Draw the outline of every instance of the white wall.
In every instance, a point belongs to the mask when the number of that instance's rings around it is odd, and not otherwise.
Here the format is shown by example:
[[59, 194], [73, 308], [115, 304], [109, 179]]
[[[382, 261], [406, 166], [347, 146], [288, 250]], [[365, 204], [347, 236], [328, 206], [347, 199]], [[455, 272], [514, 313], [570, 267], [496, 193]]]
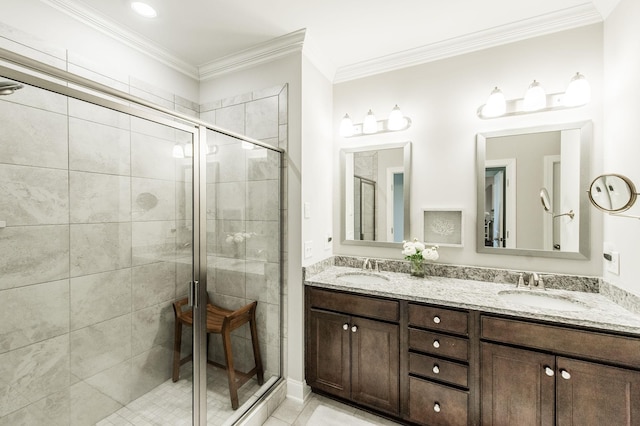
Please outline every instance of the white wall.
[[333, 237], [333, 228], [332, 213], [333, 209], [331, 180], [334, 174], [334, 165], [332, 161], [332, 131], [331, 127], [332, 113], [332, 84], [315, 66], [307, 57], [303, 55], [302, 72], [303, 93], [302, 102], [302, 139], [303, 143], [302, 156], [302, 197], [303, 203], [309, 203], [310, 209], [310, 219], [303, 216], [302, 231], [303, 242], [312, 241], [312, 253], [311, 257], [303, 259], [303, 266], [311, 265], [332, 255], [332, 243], [326, 244], [328, 236]]
[[106, 76], [119, 75], [133, 76], [149, 84], [198, 103], [198, 81], [143, 54], [139, 51], [115, 40], [39, 0], [2, 0], [2, 12], [0, 21], [16, 29], [35, 36], [50, 45], [59, 48], [68, 49], [73, 55], [78, 55], [91, 64], [93, 69], [100, 69]]
[[[640, 121], [638, 117], [640, 110], [640, 28], [640, 3], [636, 0], [621, 0], [617, 7], [605, 21], [604, 30], [604, 54], [605, 88], [604, 137], [605, 149], [603, 155], [604, 160], [603, 171], [607, 173], [617, 173], [625, 175], [631, 179], [637, 187], [640, 186]], [[640, 220], [625, 218], [604, 216], [604, 242], [613, 250], [620, 251], [620, 276], [609, 273], [604, 267], [603, 276], [606, 281], [617, 285], [635, 294], [640, 295]], [[633, 215], [640, 215], [639, 203], [626, 213]], [[598, 247], [594, 255], [602, 255], [602, 250]], [[600, 212], [593, 216], [601, 216]]]
[[[335, 147], [333, 163], [338, 164], [339, 148], [412, 140], [411, 221], [411, 236], [422, 236], [422, 208], [464, 208], [464, 248], [441, 248], [440, 263], [519, 269], [596, 276], [601, 274], [602, 261], [596, 250], [602, 245], [601, 224], [597, 219], [591, 222], [591, 244], [596, 253], [587, 261], [566, 260], [476, 253], [476, 204], [475, 135], [481, 132], [587, 120], [594, 122], [591, 176], [599, 173], [602, 138], [602, 24], [562, 32], [335, 85], [333, 121]], [[588, 77], [592, 87], [592, 100], [589, 105], [580, 108], [487, 120], [481, 120], [476, 115], [477, 106], [483, 104], [494, 86], [500, 86], [508, 99], [521, 98], [533, 78], [541, 82], [548, 93], [564, 92], [571, 77], [578, 71]], [[381, 117], [388, 114], [396, 102], [413, 121], [412, 127], [406, 131], [345, 139], [338, 135], [340, 119], [348, 112], [355, 122], [361, 122], [369, 107]], [[401, 258], [400, 250], [343, 245], [338, 237], [334, 249], [335, 253], [356, 255]], [[339, 174], [337, 168], [334, 173], [334, 204], [340, 207]], [[340, 220], [341, 207], [334, 209], [334, 233], [338, 236]]]

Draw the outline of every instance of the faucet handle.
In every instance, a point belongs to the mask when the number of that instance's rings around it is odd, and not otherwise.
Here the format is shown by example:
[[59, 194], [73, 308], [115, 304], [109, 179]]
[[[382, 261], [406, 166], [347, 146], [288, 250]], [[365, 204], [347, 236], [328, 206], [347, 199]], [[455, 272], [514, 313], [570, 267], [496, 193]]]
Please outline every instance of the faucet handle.
[[383, 264], [384, 264], [384, 262], [377, 260], [375, 260], [375, 272], [380, 272], [380, 265]]
[[516, 287], [516, 288], [523, 287], [525, 286], [524, 277], [523, 273], [520, 273]]
[[544, 282], [543, 280], [543, 276], [541, 275], [540, 274], [538, 280], [537, 284], [538, 288], [544, 290], [545, 288]]

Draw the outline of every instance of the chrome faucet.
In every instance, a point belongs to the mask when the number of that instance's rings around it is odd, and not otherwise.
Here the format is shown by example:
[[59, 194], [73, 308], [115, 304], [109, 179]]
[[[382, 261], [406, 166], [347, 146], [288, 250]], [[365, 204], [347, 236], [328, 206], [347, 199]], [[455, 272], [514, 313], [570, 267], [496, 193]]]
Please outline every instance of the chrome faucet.
[[371, 262], [369, 258], [365, 258], [364, 260], [362, 269], [364, 270], [368, 270], [371, 269]]
[[532, 272], [529, 276], [529, 287], [531, 288], [535, 286], [537, 287], [538, 285], [539, 278], [537, 273], [536, 272]]

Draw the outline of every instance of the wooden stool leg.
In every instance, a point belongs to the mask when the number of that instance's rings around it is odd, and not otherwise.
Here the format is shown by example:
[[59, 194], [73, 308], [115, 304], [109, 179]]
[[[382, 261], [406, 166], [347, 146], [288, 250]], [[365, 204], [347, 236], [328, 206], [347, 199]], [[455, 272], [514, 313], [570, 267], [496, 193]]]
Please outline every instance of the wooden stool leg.
[[259, 344], [256, 322], [255, 317], [255, 310], [254, 311], [250, 323], [251, 336], [253, 349], [254, 358], [256, 369], [258, 385], [262, 385], [264, 382], [264, 374]]
[[176, 383], [179, 379], [180, 355], [181, 345], [182, 329], [182, 325], [178, 319], [176, 319], [175, 322], [174, 350], [173, 353], [173, 364], [172, 381]]
[[236, 410], [239, 406], [238, 393], [238, 389], [237, 384], [235, 378], [235, 371], [232, 352], [230, 331], [223, 326], [222, 337], [226, 364], [228, 377], [230, 397], [231, 401], [232, 409]]

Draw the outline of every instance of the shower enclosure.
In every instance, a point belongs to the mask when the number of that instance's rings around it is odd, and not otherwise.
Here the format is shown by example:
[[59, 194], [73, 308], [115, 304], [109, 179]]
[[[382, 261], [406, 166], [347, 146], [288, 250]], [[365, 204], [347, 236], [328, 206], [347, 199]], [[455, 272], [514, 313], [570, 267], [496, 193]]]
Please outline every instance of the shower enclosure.
[[[0, 425], [105, 425], [120, 424], [213, 425], [232, 424], [277, 382], [281, 374], [280, 332], [281, 328], [281, 150], [140, 100], [49, 67], [22, 59], [17, 62], [80, 85], [89, 85], [92, 92], [25, 73], [15, 65], [17, 55], [10, 57], [11, 66], [0, 65], [0, 81], [17, 82], [25, 86], [0, 97], [0, 370]], [[240, 388], [240, 409], [231, 410], [226, 373], [208, 365], [206, 359], [223, 362], [221, 341], [213, 335], [207, 348], [204, 302], [207, 296], [217, 305], [233, 310], [256, 299], [258, 335], [265, 373], [265, 385], [258, 385], [255, 377]], [[178, 383], [171, 380], [174, 334], [173, 302], [188, 295], [193, 282], [194, 327], [183, 329], [181, 356], [193, 353], [193, 362], [182, 366]], [[249, 371], [253, 362], [249, 328], [243, 326], [231, 335], [236, 370]]]

